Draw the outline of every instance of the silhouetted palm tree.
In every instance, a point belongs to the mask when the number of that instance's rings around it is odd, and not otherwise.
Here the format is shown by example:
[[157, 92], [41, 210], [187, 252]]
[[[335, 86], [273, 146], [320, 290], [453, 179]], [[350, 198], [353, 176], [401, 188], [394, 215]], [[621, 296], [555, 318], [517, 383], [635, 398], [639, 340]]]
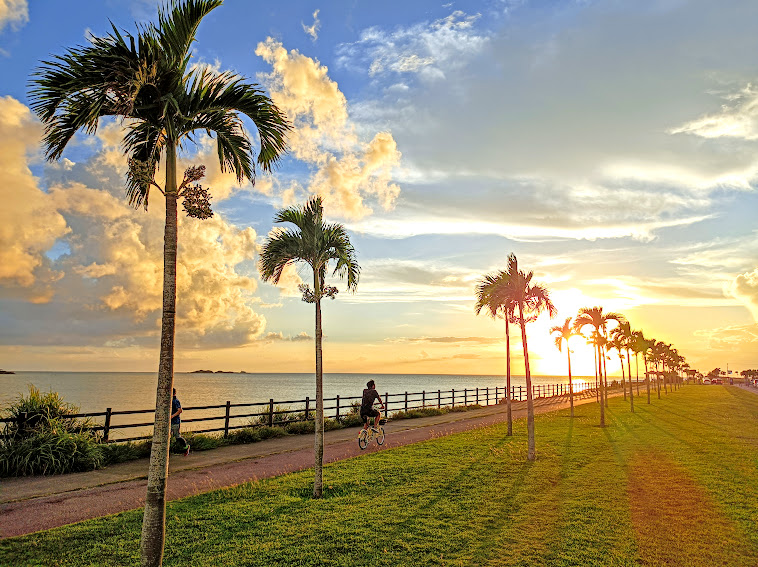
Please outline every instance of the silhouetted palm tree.
[[603, 380], [603, 367], [602, 363], [605, 359], [603, 345], [606, 340], [606, 332], [609, 321], [615, 321], [619, 322], [625, 320], [622, 315], [613, 312], [603, 313], [603, 307], [596, 306], [590, 308], [586, 307], [580, 309], [574, 323], [576, 331], [580, 331], [585, 326], [592, 326], [596, 334], [596, 345], [598, 357], [598, 373], [600, 377], [600, 387], [601, 393], [600, 397], [601, 407], [600, 425], [605, 426], [605, 400], [607, 395], [606, 390], [607, 385]]
[[[176, 295], [177, 212], [178, 199], [184, 197], [184, 208], [191, 217], [206, 218], [211, 215], [208, 192], [194, 183], [204, 176], [204, 166], [189, 168], [180, 183], [177, 172], [177, 147], [192, 140], [197, 130], [217, 136], [218, 156], [223, 171], [232, 170], [239, 181], [255, 178], [253, 148], [239, 115], [248, 115], [258, 132], [261, 147], [256, 161], [265, 170], [270, 170], [285, 151], [285, 136], [290, 127], [285, 117], [263, 92], [233, 73], [218, 73], [190, 67], [191, 47], [201, 20], [220, 4], [222, 0], [187, 0], [168, 4], [159, 9], [158, 24], [138, 24], [136, 36], [124, 35], [114, 27], [107, 36], [90, 38], [91, 45], [76, 47], [42, 64], [33, 75], [30, 94], [33, 109], [45, 125], [44, 147], [48, 160], [58, 160], [76, 132], [95, 133], [100, 117], [112, 116], [130, 120], [123, 144], [129, 165], [126, 187], [129, 204], [147, 207], [150, 189], [155, 186], [165, 197], [163, 306], [160, 357], [154, 430], [141, 544], [142, 565], [161, 565], [165, 535], [165, 491], [168, 472], [169, 428], [173, 378]], [[161, 157], [165, 157], [166, 178], [162, 189], [154, 179]]]
[[334, 298], [337, 292], [335, 287], [326, 285], [325, 279], [330, 263], [334, 263], [333, 275], [347, 279], [347, 289], [354, 292], [358, 284], [360, 269], [355, 256], [355, 252], [345, 228], [339, 224], [325, 224], [323, 217], [322, 199], [317, 196], [312, 198], [303, 206], [296, 206], [281, 210], [275, 215], [274, 223], [292, 223], [298, 230], [281, 229], [269, 237], [262, 250], [258, 269], [263, 280], [278, 283], [284, 268], [290, 264], [302, 262], [310, 266], [313, 276], [313, 289], [306, 285], [300, 285], [304, 302], [315, 304], [316, 407], [315, 426], [315, 453], [314, 498], [320, 498], [323, 490], [324, 415], [323, 400], [322, 333], [321, 299], [325, 297]]
[[521, 329], [525, 366], [525, 372], [527, 396], [528, 461], [536, 459], [534, 431], [534, 418], [533, 399], [526, 330], [526, 323], [535, 318], [543, 311], [547, 311], [552, 318], [555, 314], [556, 310], [549, 297], [549, 292], [544, 286], [530, 283], [533, 277], [533, 271], [527, 273], [519, 270], [515, 254], [510, 254], [508, 258], [509, 264], [508, 271], [512, 279], [513, 300], [519, 309], [518, 318]]
[[574, 409], [573, 388], [571, 367], [570, 346], [570, 338], [574, 336], [581, 336], [581, 334], [575, 331], [573, 325], [571, 317], [567, 317], [563, 325], [558, 326], [554, 326], [550, 329], [550, 333], [554, 335], [555, 344], [559, 351], [562, 351], [562, 346], [565, 341], [567, 354], [568, 368], [569, 391], [570, 399], [570, 415], [574, 418]]
[[478, 283], [476, 291], [477, 299], [475, 309], [477, 316], [484, 308], [493, 318], [502, 317], [505, 321], [506, 345], [506, 401], [507, 423], [507, 435], [512, 437], [512, 413], [510, 339], [510, 324], [516, 322], [514, 315], [515, 304], [512, 298], [513, 293], [510, 287], [512, 279], [509, 273], [502, 270], [494, 274], [487, 275]]

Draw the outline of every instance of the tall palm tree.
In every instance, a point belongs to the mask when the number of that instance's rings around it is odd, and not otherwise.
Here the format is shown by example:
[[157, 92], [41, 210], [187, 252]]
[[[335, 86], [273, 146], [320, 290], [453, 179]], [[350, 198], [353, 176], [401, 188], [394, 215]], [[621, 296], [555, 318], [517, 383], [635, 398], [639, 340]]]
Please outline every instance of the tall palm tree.
[[603, 343], [607, 340], [606, 333], [609, 322], [612, 321], [620, 322], [625, 320], [622, 315], [612, 312], [604, 313], [603, 308], [599, 306], [589, 307], [581, 308], [575, 319], [574, 325], [576, 330], [580, 332], [582, 328], [589, 325], [593, 328], [596, 335], [596, 341], [598, 368], [598, 374], [600, 378], [600, 398], [601, 408], [600, 425], [605, 427], [605, 401], [607, 394], [606, 389], [606, 385], [603, 380], [603, 366], [604, 356]]
[[[631, 378], [630, 351], [632, 347], [633, 337], [633, 333], [629, 321], [623, 321], [611, 332], [614, 338], [618, 339], [623, 348], [626, 352], [627, 366], [629, 381], [630, 407], [632, 412], [634, 412], [634, 395]], [[623, 369], [623, 360], [622, 362], [622, 371]]]
[[[199, 24], [206, 15], [221, 4], [221, 0], [187, 0], [168, 3], [159, 8], [157, 24], [138, 25], [136, 36], [122, 34], [114, 25], [108, 35], [90, 38], [90, 45], [76, 47], [41, 64], [31, 79], [31, 106], [45, 126], [44, 144], [47, 160], [58, 160], [77, 131], [95, 134], [101, 117], [113, 116], [130, 121], [123, 145], [129, 165], [126, 181], [126, 193], [130, 204], [147, 208], [150, 189], [155, 186], [165, 197], [164, 268], [161, 342], [153, 442], [151, 452], [141, 545], [142, 565], [161, 565], [165, 539], [165, 493], [168, 471], [169, 427], [172, 392], [176, 301], [177, 201], [184, 196], [184, 208], [191, 217], [206, 218], [211, 215], [207, 192], [195, 183], [203, 176], [204, 166], [189, 168], [180, 181], [177, 172], [177, 148], [191, 141], [197, 130], [215, 135], [222, 171], [232, 170], [240, 182], [244, 179], [255, 180], [255, 164], [252, 145], [239, 114], [249, 117], [257, 129], [261, 141], [256, 163], [266, 171], [271, 170], [285, 150], [285, 136], [290, 127], [285, 117], [261, 90], [233, 73], [216, 73], [190, 67], [191, 49]], [[154, 180], [161, 158], [165, 158], [165, 183], [162, 187]]]
[[478, 315], [484, 308], [493, 319], [499, 316], [505, 320], [506, 345], [506, 401], [507, 423], [507, 435], [512, 437], [512, 413], [510, 339], [510, 323], [516, 323], [514, 314], [515, 304], [512, 298], [511, 281], [511, 274], [507, 271], [502, 270], [494, 274], [486, 275], [477, 285], [476, 291], [477, 301], [474, 312]]
[[567, 354], [568, 368], [569, 391], [570, 399], [570, 415], [574, 418], [574, 408], [573, 389], [571, 368], [570, 345], [569, 339], [574, 336], [582, 336], [575, 331], [571, 317], [567, 317], [563, 325], [553, 326], [550, 330], [551, 335], [554, 335], [555, 344], [560, 352], [565, 341]]
[[326, 285], [326, 273], [333, 262], [334, 266], [333, 274], [347, 281], [348, 291], [355, 291], [359, 280], [360, 270], [353, 247], [346, 230], [341, 224], [325, 224], [321, 197], [316, 196], [309, 199], [305, 205], [287, 208], [279, 211], [274, 218], [274, 223], [291, 223], [296, 229], [285, 228], [274, 233], [265, 243], [260, 257], [259, 272], [264, 281], [278, 282], [285, 267], [294, 263], [302, 262], [310, 266], [313, 276], [313, 289], [304, 284], [300, 286], [305, 302], [315, 304], [316, 411], [315, 424], [315, 450], [314, 498], [320, 498], [323, 490], [324, 415], [323, 400], [322, 327], [321, 300], [326, 297], [334, 298], [337, 292], [335, 287]]
[[[656, 366], [657, 389], [658, 399], [661, 399], [661, 382], [660, 378], [663, 377], [664, 389], [665, 390], [665, 358], [667, 350], [670, 345], [667, 345], [661, 341], [656, 341], [651, 347], [651, 358]], [[665, 391], [666, 394], [669, 392]]]
[[634, 345], [635, 353], [639, 353], [643, 355], [643, 359], [645, 370], [645, 378], [647, 394], [647, 403], [651, 404], [651, 392], [649, 374], [648, 363], [652, 346], [656, 342], [655, 339], [646, 339], [642, 331], [636, 331], [635, 334]]
[[547, 311], [552, 318], [555, 314], [556, 309], [549, 297], [549, 292], [544, 286], [532, 283], [533, 271], [526, 272], [518, 270], [518, 264], [515, 254], [510, 254], [508, 258], [508, 271], [512, 278], [511, 288], [513, 301], [518, 308], [518, 319], [521, 331], [524, 356], [527, 399], [528, 460], [536, 460], [534, 430], [534, 410], [526, 328], [526, 323], [535, 320], [540, 313]]

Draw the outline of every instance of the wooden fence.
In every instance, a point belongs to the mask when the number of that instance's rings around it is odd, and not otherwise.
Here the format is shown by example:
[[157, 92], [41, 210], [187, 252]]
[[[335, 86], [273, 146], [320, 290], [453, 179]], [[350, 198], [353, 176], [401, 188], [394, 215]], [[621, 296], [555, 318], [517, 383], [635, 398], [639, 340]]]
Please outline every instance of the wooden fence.
[[[184, 431], [195, 433], [207, 433], [222, 432], [226, 438], [231, 430], [253, 427], [280, 425], [314, 419], [315, 400], [307, 397], [301, 400], [276, 401], [271, 398], [268, 402], [246, 403], [232, 403], [228, 401], [221, 405], [213, 405], [184, 407], [181, 420]], [[474, 405], [489, 406], [504, 402], [506, 387], [487, 387], [399, 393], [384, 393], [385, 413], [427, 408], [443, 408]], [[142, 421], [135, 423], [112, 423], [114, 417], [151, 414], [149, 420], [154, 418], [155, 409], [137, 410], [115, 410], [108, 408], [103, 412], [94, 412], [73, 414], [65, 417], [94, 419], [98, 423], [89, 430], [102, 432], [103, 442], [123, 442], [150, 439], [152, 435], [136, 436], [112, 439], [110, 434], [116, 430], [153, 427], [153, 421]], [[324, 416], [338, 421], [351, 413], [357, 413], [362, 396], [338, 396], [324, 399]], [[568, 384], [532, 385], [534, 399], [568, 396]], [[511, 399], [516, 402], [526, 400], [526, 386], [511, 386]], [[576, 397], [587, 397], [595, 394], [595, 390], [585, 383], [573, 390]], [[185, 428], [186, 424], [216, 422], [213, 427], [202, 429]], [[27, 419], [26, 414], [22, 414], [16, 419], [0, 419], [0, 423], [17, 421], [22, 428]], [[190, 418], [189, 413], [206, 412], [210, 410], [221, 410], [216, 414]], [[242, 424], [232, 423], [243, 419], [248, 421]]]

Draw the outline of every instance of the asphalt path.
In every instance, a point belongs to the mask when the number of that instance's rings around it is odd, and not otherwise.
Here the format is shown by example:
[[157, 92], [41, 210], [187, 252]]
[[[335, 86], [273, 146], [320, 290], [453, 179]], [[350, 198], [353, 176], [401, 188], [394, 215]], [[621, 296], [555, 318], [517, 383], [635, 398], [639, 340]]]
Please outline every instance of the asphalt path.
[[[0, 538], [13, 537], [143, 507], [146, 494], [148, 459], [112, 465], [102, 470], [49, 477], [36, 477], [4, 479], [0, 485]], [[248, 445], [235, 445], [207, 451], [171, 456], [167, 491], [168, 501], [314, 467], [313, 435], [298, 435], [268, 440]], [[504, 404], [480, 409], [415, 419], [391, 421], [385, 426], [386, 440], [382, 448], [373, 443], [362, 452], [356, 442], [357, 428], [325, 432], [324, 462], [329, 463], [504, 422], [507, 418]], [[568, 396], [535, 400], [535, 413], [545, 413], [569, 407]], [[526, 402], [514, 402], [513, 419], [523, 419], [526, 415]], [[595, 396], [584, 398], [575, 397], [575, 405], [594, 402]]]

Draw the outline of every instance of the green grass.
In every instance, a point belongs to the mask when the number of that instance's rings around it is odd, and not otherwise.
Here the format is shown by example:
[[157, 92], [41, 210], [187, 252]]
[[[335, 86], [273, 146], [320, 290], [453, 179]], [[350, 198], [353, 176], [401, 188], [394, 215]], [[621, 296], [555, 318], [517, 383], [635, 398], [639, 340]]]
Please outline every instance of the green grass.
[[[514, 438], [506, 437], [504, 424], [364, 456], [326, 466], [324, 499], [311, 500], [312, 474], [307, 471], [176, 501], [168, 505], [165, 565], [293, 566], [420, 565], [756, 565], [758, 545], [758, 396], [732, 388], [713, 386], [689, 386], [648, 405], [638, 398], [634, 415], [619, 397], [611, 400], [607, 428], [598, 427], [598, 408], [594, 402], [577, 407], [573, 421], [563, 412], [536, 417], [538, 461], [526, 462], [525, 422], [516, 422]], [[0, 542], [0, 565], [122, 565], [138, 563], [141, 512], [135, 511]]]

